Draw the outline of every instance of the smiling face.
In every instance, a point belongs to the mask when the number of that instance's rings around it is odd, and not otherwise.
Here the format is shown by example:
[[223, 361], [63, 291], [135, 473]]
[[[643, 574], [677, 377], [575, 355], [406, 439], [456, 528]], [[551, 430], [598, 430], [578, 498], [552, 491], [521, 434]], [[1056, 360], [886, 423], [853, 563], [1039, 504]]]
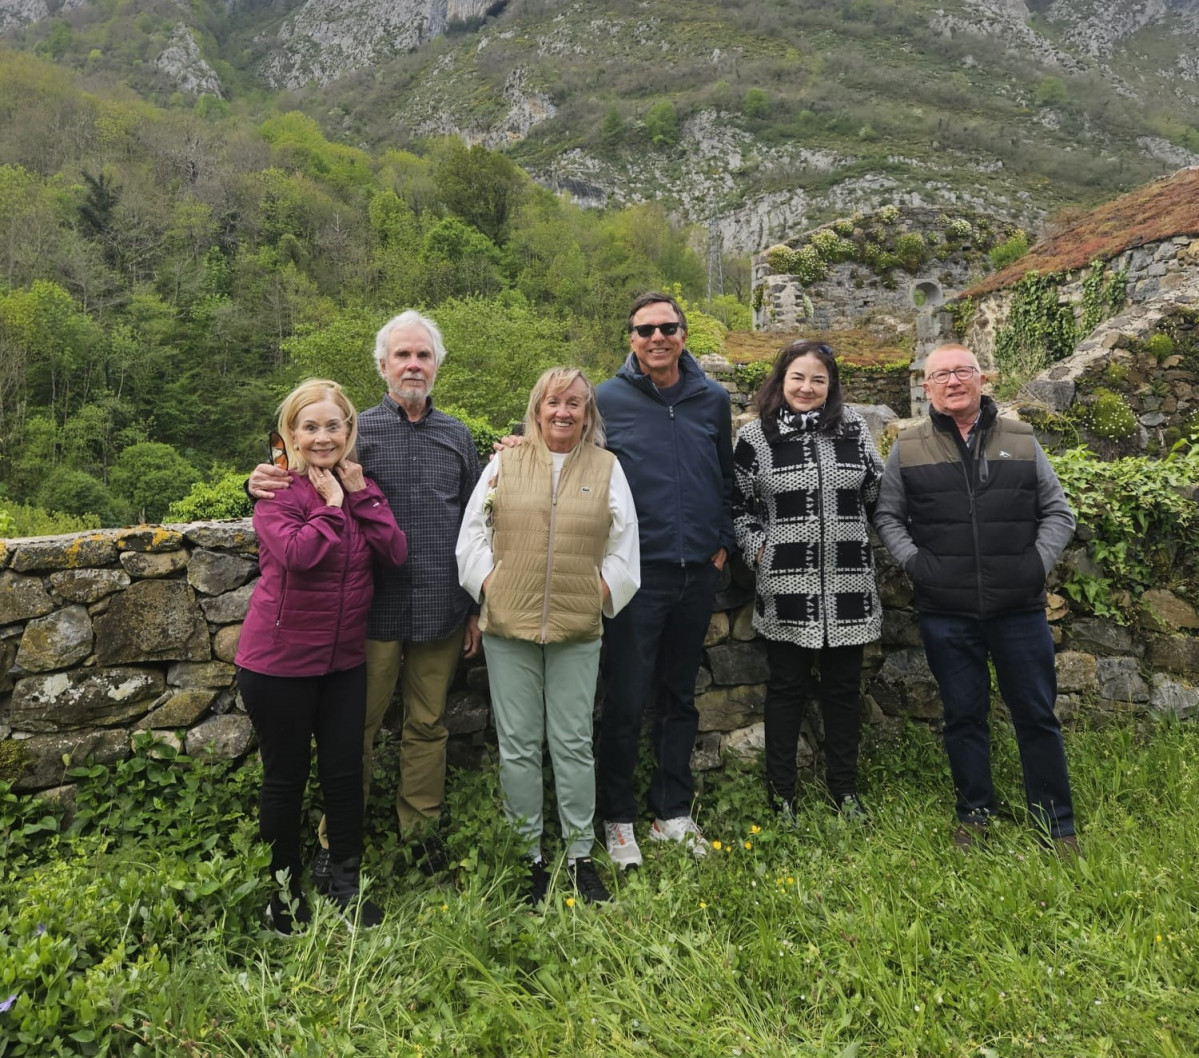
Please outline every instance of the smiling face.
[[[976, 357], [962, 346], [945, 346], [934, 350], [929, 356], [925, 368], [924, 391], [935, 409], [960, 423], [973, 421], [979, 413], [983, 386], [986, 380], [980, 370]], [[945, 379], [933, 380], [940, 373], [946, 373]]]
[[635, 313], [630, 322], [630, 345], [643, 372], [650, 376], [656, 386], [673, 385], [679, 378], [678, 362], [685, 347], [686, 331], [681, 328], [669, 337], [656, 327], [648, 337], [639, 336], [635, 327], [656, 324], [679, 324], [679, 319], [673, 307], [667, 302], [654, 302], [643, 307]]
[[795, 412], [806, 412], [823, 407], [827, 400], [830, 385], [829, 372], [820, 358], [813, 354], [805, 354], [796, 357], [788, 365], [783, 380], [783, 397], [788, 407]]
[[418, 406], [422, 408], [431, 392], [437, 372], [437, 366], [433, 343], [427, 330], [417, 322], [407, 326], [394, 328], [388, 337], [386, 357], [378, 362], [379, 371], [387, 384], [389, 394], [396, 403], [402, 406]]
[[552, 452], [569, 452], [579, 443], [588, 420], [588, 389], [582, 378], [576, 378], [568, 387], [547, 394], [542, 400], [538, 408], [538, 427], [547, 447]]
[[336, 466], [347, 450], [350, 428], [345, 412], [334, 400], [326, 398], [307, 405], [300, 409], [291, 433], [292, 446], [305, 465], [327, 469]]

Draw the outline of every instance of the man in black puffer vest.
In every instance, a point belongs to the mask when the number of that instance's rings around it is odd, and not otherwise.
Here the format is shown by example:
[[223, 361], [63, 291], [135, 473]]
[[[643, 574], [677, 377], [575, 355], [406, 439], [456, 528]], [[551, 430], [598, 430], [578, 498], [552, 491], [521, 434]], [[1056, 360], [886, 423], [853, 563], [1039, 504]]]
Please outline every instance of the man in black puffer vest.
[[965, 849], [984, 836], [997, 804], [990, 768], [988, 656], [994, 664], [1000, 691], [1012, 718], [1021, 756], [1027, 805], [1033, 823], [1062, 850], [1077, 852], [1071, 792], [1059, 722], [1054, 712], [1056, 685], [1054, 646], [1045, 613], [1047, 575], [1074, 532], [1075, 521], [1051, 466], [1028, 424], [998, 417], [996, 403], [981, 393], [985, 378], [974, 355], [959, 344], [935, 348], [926, 362], [924, 387], [932, 406], [929, 419], [900, 433], [887, 462], [874, 523], [885, 545], [912, 580], [925, 654], [939, 687], [944, 713], [944, 739], [956, 791], [958, 825], [954, 843]]

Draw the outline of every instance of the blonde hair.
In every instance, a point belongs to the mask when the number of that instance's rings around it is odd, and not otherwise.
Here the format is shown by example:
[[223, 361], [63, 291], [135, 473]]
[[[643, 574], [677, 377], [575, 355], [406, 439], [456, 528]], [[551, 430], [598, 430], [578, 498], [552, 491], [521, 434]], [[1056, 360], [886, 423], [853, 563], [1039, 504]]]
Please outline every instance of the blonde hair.
[[586, 389], [585, 421], [580, 443], [591, 443], [603, 448], [606, 440], [605, 428], [596, 403], [595, 387], [581, 369], [569, 367], [555, 367], [547, 370], [540, 376], [531, 391], [524, 421], [526, 438], [540, 446], [546, 445], [541, 432], [539, 413], [540, 407], [547, 396], [561, 392], [573, 385], [576, 380], [582, 380]]
[[357, 415], [354, 406], [338, 383], [325, 379], [308, 379], [301, 383], [283, 399], [278, 408], [277, 429], [287, 447], [289, 468], [301, 473], [306, 472], [307, 464], [296, 450], [292, 437], [302, 412], [306, 407], [323, 400], [329, 400], [338, 405], [348, 426], [349, 431], [343, 458], [352, 457], [357, 435]]

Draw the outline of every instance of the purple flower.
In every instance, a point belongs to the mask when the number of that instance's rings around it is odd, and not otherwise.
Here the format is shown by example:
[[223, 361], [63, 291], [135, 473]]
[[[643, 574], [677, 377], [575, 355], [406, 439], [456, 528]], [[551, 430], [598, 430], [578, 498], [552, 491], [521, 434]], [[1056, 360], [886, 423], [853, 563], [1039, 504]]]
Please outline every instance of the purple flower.
[[43, 935], [46, 931], [46, 927], [45, 924], [38, 924], [36, 928], [36, 935], [39, 936]]
[[18, 997], [18, 993], [13, 993], [6, 999], [0, 1002], [0, 1013], [7, 1013], [12, 1007]]

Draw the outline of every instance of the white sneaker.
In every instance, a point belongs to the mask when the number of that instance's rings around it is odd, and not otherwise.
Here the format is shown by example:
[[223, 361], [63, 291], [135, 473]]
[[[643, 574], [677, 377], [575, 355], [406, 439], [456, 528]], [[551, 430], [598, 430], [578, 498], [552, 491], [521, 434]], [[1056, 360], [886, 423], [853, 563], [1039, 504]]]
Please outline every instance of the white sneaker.
[[636, 840], [633, 824], [628, 822], [605, 822], [605, 835], [608, 854], [613, 863], [622, 871], [640, 867], [642, 863], [642, 855]]
[[680, 816], [665, 821], [656, 817], [649, 831], [649, 840], [662, 842], [671, 841], [688, 846], [695, 858], [706, 856], [710, 846], [698, 826], [690, 816]]

